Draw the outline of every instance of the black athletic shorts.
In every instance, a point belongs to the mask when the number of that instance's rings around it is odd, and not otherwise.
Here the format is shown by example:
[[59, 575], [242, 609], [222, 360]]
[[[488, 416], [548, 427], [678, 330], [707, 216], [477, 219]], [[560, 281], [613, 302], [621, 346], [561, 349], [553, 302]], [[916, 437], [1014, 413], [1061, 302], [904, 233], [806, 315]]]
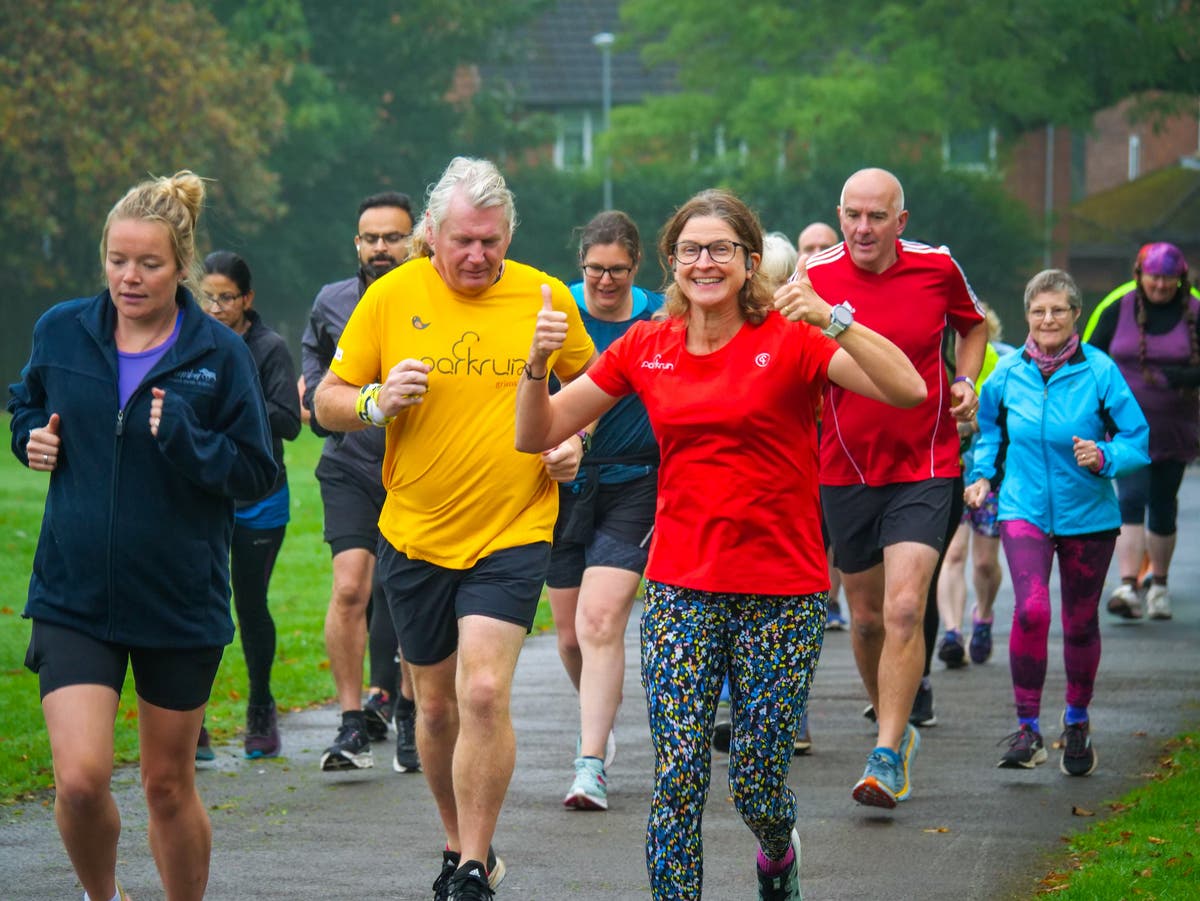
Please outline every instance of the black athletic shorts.
[[[604, 566], [627, 570], [641, 575], [646, 566], [656, 510], [657, 474], [653, 472], [637, 479], [614, 484], [601, 484], [591, 500], [566, 488], [560, 489], [560, 503], [546, 583], [552, 588], [571, 588], [580, 586], [585, 567]], [[586, 533], [577, 536], [571, 528], [572, 522], [582, 516], [590, 518], [591, 540], [571, 540], [587, 537]]]
[[379, 539], [378, 520], [387, 493], [381, 482], [372, 482], [364, 478], [361, 473], [347, 468], [322, 455], [316, 469], [324, 511], [324, 539], [329, 545], [334, 556], [348, 549], [363, 549], [375, 553]]
[[181, 711], [193, 710], [207, 703], [224, 650], [223, 646], [200, 648], [141, 648], [101, 641], [74, 629], [34, 619], [25, 662], [27, 668], [38, 674], [41, 698], [57, 689], [73, 685], [96, 684], [110, 687], [119, 694], [125, 680], [127, 665], [132, 666], [137, 696], [154, 706]]
[[495, 551], [466, 570], [451, 569], [401, 555], [385, 538], [378, 544], [377, 583], [381, 585], [391, 613], [404, 659], [415, 665], [432, 665], [445, 659], [456, 651], [458, 642], [458, 618], [469, 615], [480, 615], [512, 623], [531, 629], [540, 599], [550, 552], [550, 543], [543, 542]]
[[916, 542], [932, 546], [939, 554], [944, 553], [956, 479], [936, 478], [926, 480], [875, 487], [862, 485], [820, 487], [824, 518], [833, 544], [835, 566], [843, 572], [854, 573], [864, 571], [882, 562], [884, 547], [903, 542]]

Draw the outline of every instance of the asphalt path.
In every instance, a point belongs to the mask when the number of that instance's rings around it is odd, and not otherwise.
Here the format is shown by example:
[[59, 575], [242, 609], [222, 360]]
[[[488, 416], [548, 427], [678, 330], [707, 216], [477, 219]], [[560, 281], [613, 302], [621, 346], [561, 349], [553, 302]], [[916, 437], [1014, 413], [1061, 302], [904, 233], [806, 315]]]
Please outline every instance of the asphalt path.
[[[874, 741], [873, 727], [860, 715], [865, 702], [846, 632], [828, 633], [809, 707], [814, 750], [794, 760], [789, 781], [799, 800], [803, 890], [806, 899], [1002, 899], [1031, 897], [1066, 836], [1110, 813], [1108, 804], [1146, 779], [1165, 740], [1200, 722], [1200, 685], [1195, 672], [1200, 634], [1200, 472], [1191, 470], [1180, 494], [1180, 539], [1170, 579], [1176, 617], [1171, 622], [1120, 622], [1102, 612], [1103, 655], [1091, 714], [1099, 767], [1090, 778], [1070, 778], [1060, 773], [1056, 749], [1047, 764], [1029, 772], [997, 769], [1002, 739], [1015, 728], [1006, 648], [1013, 600], [1007, 576], [997, 604], [996, 653], [991, 662], [949, 672], [935, 661], [933, 680], [938, 725], [926, 729], [913, 772], [913, 797], [891, 812], [856, 805], [849, 795]], [[422, 776], [391, 771], [391, 742], [375, 745], [376, 767], [342, 775], [318, 772], [318, 756], [336, 732], [337, 711], [324, 709], [289, 714], [281, 720], [285, 756], [272, 761], [245, 761], [237, 744], [218, 747], [218, 759], [199, 774], [200, 790], [214, 822], [214, 846], [208, 899], [429, 900], [442, 846], [436, 811]], [[617, 723], [618, 754], [610, 773], [609, 812], [568, 812], [560, 803], [571, 781], [577, 721], [576, 697], [560, 666], [552, 634], [530, 637], [522, 654], [514, 687], [513, 711], [518, 744], [516, 768], [494, 841], [509, 870], [497, 899], [647, 899], [643, 845], [653, 763], [638, 665], [637, 608], [627, 631], [625, 698]], [[0, 899], [50, 901], [80, 896], [59, 839], [50, 803], [31, 802], [0, 810]], [[706, 899], [754, 898], [754, 841], [728, 800], [726, 758], [716, 753], [704, 827]], [[136, 901], [163, 898], [146, 841], [145, 814], [135, 767], [119, 770], [112, 783], [124, 821], [117, 873]], [[1053, 740], [1064, 691], [1060, 629], [1053, 632], [1042, 719], [1048, 743]]]

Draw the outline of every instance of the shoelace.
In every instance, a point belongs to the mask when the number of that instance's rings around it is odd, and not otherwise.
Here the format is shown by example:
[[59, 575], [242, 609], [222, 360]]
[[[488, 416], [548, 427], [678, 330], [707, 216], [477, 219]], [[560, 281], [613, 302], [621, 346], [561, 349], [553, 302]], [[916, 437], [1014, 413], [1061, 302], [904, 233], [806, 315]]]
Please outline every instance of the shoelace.
[[1020, 729], [1000, 740], [997, 744], [1002, 746], [1006, 744], [1010, 746], [1010, 750], [1028, 750], [1032, 748], [1036, 741], [1037, 735], [1032, 729]]
[[1065, 755], [1069, 757], [1078, 757], [1085, 756], [1087, 752], [1088, 736], [1087, 723], [1067, 724], [1064, 730], [1063, 739], [1065, 746]]

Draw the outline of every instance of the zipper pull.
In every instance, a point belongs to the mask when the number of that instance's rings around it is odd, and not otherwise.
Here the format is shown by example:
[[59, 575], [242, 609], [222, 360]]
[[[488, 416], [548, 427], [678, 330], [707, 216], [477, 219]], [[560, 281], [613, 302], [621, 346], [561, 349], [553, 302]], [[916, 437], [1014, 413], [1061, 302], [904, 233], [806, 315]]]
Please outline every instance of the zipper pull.
[[118, 411], [116, 426], [116, 435], [119, 437], [123, 435], [124, 417], [124, 409]]

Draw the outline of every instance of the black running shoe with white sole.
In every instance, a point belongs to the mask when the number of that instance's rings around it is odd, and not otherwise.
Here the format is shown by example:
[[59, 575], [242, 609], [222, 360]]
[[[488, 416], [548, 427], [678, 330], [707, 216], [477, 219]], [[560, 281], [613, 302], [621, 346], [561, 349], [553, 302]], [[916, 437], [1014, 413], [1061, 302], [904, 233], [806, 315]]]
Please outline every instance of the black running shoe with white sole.
[[334, 743], [325, 750], [320, 760], [320, 768], [324, 771], [334, 771], [367, 768], [373, 767], [374, 763], [371, 748], [370, 740], [364, 728], [353, 723], [344, 723], [339, 729]]

